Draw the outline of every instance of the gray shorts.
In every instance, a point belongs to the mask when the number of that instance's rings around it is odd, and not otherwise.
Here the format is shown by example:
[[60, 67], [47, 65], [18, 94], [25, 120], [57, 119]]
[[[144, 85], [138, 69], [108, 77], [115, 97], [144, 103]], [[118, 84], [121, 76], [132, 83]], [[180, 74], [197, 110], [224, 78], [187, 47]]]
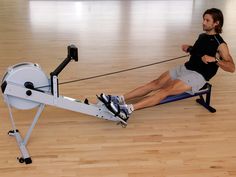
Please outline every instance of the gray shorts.
[[206, 83], [206, 81], [202, 75], [194, 71], [190, 70], [188, 70], [184, 65], [180, 65], [170, 70], [169, 72], [172, 79], [173, 80], [179, 79], [192, 88], [192, 90], [191, 91], [187, 91], [187, 93], [192, 94], [194, 94], [200, 90]]

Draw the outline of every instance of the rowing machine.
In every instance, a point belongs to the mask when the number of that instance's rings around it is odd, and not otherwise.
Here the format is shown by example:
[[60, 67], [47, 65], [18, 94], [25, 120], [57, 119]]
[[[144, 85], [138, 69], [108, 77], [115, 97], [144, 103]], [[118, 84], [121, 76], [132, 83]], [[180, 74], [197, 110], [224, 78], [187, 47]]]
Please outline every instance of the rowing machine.
[[[76, 62], [78, 61], [78, 49], [73, 45], [68, 46], [68, 55], [64, 61], [52, 72], [50, 74], [50, 78], [44, 73], [39, 65], [27, 62], [28, 63], [22, 63], [9, 67], [2, 80], [1, 87], [4, 99], [8, 107], [10, 120], [12, 125], [13, 129], [8, 132], [9, 135], [15, 137], [22, 156], [18, 159], [20, 163], [24, 163], [29, 164], [33, 162], [26, 147], [32, 131], [36, 124], [45, 106], [45, 105], [49, 105], [85, 114], [97, 117], [98, 118], [114, 121], [121, 124], [124, 128], [127, 124], [127, 122], [111, 114], [104, 105], [99, 102], [96, 104], [89, 104], [76, 99], [63, 96], [59, 96], [59, 91], [58, 76], [62, 70], [66, 67], [69, 62], [73, 60]], [[27, 110], [32, 109], [38, 107], [37, 112], [27, 132], [26, 136], [23, 139], [16, 127], [12, 112], [12, 107], [18, 109], [23, 110]]]

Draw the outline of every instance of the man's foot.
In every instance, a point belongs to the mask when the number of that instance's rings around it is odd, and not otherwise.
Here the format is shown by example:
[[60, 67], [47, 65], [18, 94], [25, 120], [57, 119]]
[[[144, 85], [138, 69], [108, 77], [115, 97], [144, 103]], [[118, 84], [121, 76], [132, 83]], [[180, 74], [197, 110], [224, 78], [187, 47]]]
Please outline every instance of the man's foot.
[[131, 114], [133, 110], [133, 106], [132, 105], [120, 104], [119, 96], [106, 95], [103, 93], [99, 95], [101, 96], [96, 95], [98, 96], [97, 97], [106, 107], [113, 115], [120, 119], [120, 121], [124, 123], [124, 124], [128, 124], [126, 123], [128, 119], [130, 114]]
[[100, 95], [100, 99], [99, 97], [100, 101], [101, 101], [106, 105], [110, 105], [112, 101], [114, 104], [125, 104], [123, 98], [122, 100], [121, 96], [106, 95], [107, 94], [101, 93]]
[[120, 118], [125, 121], [127, 121], [129, 117], [132, 112], [131, 107], [130, 109], [129, 105], [123, 104], [125, 105], [114, 104], [112, 101], [110, 105], [110, 110], [114, 115], [119, 117]]

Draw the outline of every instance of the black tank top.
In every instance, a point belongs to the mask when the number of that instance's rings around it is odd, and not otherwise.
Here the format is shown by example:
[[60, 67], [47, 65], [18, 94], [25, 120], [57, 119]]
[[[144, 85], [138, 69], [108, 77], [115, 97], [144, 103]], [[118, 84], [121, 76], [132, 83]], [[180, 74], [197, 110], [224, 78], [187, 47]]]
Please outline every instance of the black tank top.
[[209, 55], [210, 56], [215, 57], [217, 52], [218, 47], [221, 43], [225, 43], [225, 42], [219, 34], [211, 35], [209, 35], [205, 33], [201, 34], [200, 34], [192, 49], [190, 53], [191, 55], [190, 59], [185, 64], [185, 66], [187, 69], [195, 71], [199, 73], [208, 81], [215, 75], [218, 69], [218, 65], [214, 62], [213, 62], [206, 64], [202, 61], [201, 57], [205, 55]]

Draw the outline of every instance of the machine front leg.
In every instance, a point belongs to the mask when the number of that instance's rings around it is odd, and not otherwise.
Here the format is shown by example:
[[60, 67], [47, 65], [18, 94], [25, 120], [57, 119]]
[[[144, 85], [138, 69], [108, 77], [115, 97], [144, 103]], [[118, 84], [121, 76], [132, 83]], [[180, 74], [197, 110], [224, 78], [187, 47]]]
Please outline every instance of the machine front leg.
[[17, 158], [20, 163], [24, 163], [28, 164], [32, 163], [32, 160], [29, 154], [25, 144], [24, 145], [23, 140], [21, 136], [19, 131], [17, 129], [15, 130], [10, 130], [8, 133], [9, 136], [13, 136], [15, 137], [19, 148], [21, 153], [21, 157], [17, 157]]
[[32, 162], [32, 160], [26, 147], [28, 141], [33, 129], [35, 126], [43, 110], [45, 105], [44, 104], [40, 104], [40, 105], [32, 123], [24, 139], [22, 138], [20, 133], [18, 129], [16, 129], [15, 121], [14, 121], [10, 105], [8, 103], [9, 112], [12, 125], [13, 129], [14, 130], [10, 130], [8, 133], [9, 136], [14, 136], [16, 139], [17, 144], [21, 153], [21, 157], [16, 158], [18, 159], [20, 163], [31, 164]]

